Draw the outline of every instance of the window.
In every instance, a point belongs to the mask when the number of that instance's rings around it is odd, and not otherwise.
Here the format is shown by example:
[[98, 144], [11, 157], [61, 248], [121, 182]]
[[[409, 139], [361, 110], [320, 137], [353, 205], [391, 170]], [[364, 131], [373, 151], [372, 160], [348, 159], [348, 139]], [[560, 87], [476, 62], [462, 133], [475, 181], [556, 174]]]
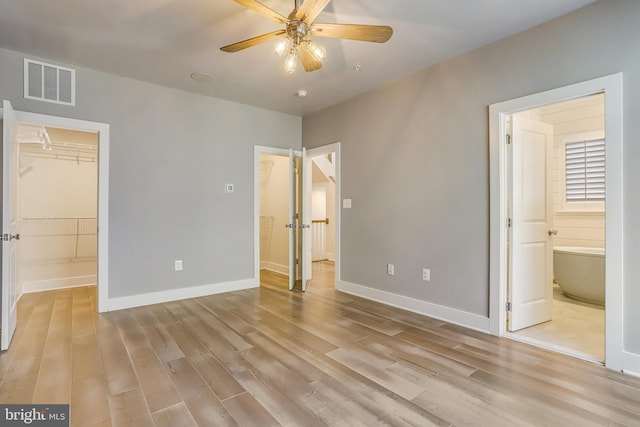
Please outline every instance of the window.
[[577, 207], [575, 204], [603, 204], [605, 201], [605, 140], [601, 138], [591, 140], [566, 142], [565, 147], [565, 202], [568, 208], [572, 206]]

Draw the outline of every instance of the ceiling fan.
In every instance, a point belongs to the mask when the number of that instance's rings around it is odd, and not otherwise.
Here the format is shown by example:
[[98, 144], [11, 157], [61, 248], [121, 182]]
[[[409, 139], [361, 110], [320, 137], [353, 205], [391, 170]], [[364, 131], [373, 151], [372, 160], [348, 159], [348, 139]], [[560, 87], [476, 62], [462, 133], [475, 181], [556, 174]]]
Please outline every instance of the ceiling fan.
[[221, 48], [225, 52], [235, 52], [284, 36], [276, 48], [276, 53], [282, 55], [286, 52], [285, 70], [290, 73], [295, 72], [298, 56], [300, 59], [306, 72], [321, 69], [326, 53], [323, 48], [311, 40], [310, 36], [337, 38], [382, 43], [390, 39], [393, 33], [392, 28], [388, 26], [345, 24], [314, 23], [315, 18], [321, 13], [331, 0], [305, 0], [300, 6], [300, 0], [294, 0], [294, 8], [287, 18], [256, 0], [233, 0], [244, 6], [279, 24], [284, 24], [285, 28], [244, 40]]

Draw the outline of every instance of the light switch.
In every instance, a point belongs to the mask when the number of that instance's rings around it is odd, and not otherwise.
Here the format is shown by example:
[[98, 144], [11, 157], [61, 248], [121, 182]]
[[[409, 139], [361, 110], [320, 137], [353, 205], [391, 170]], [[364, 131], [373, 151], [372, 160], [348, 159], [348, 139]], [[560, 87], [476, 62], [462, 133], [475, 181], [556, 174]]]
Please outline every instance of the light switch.
[[350, 209], [352, 206], [352, 200], [350, 199], [343, 199], [343, 208], [346, 209]]

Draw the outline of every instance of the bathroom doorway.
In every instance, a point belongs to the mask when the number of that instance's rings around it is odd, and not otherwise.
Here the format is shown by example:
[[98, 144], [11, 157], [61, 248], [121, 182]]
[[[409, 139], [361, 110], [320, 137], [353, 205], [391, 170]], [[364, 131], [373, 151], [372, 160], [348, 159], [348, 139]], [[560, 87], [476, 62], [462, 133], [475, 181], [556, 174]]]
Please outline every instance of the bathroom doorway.
[[507, 295], [511, 304], [507, 317], [507, 329], [515, 338], [548, 347], [589, 360], [604, 362], [605, 354], [605, 184], [605, 105], [603, 92], [515, 113], [507, 117], [507, 125], [512, 138], [509, 152], [510, 184], [508, 210], [512, 223], [509, 232], [509, 273]]
[[[511, 234], [517, 222], [512, 216], [511, 198], [513, 171], [508, 160], [511, 156], [510, 129], [509, 119], [519, 113], [604, 93], [605, 163], [606, 198], [605, 237], [606, 256], [605, 261], [604, 364], [612, 370], [625, 370], [626, 360], [623, 345], [624, 322], [623, 303], [624, 278], [623, 273], [622, 147], [623, 134], [622, 119], [622, 72], [570, 85], [500, 102], [489, 106], [490, 146], [490, 299], [489, 313], [490, 329], [492, 334], [524, 341], [578, 357], [584, 357], [579, 351], [526, 337], [509, 331], [507, 318], [512, 316], [514, 307], [509, 278], [522, 276], [515, 272], [509, 256], [512, 252]], [[544, 296], [552, 300], [552, 269], [550, 279], [546, 284]], [[514, 301], [520, 304], [528, 300], [541, 299], [534, 295], [524, 293], [521, 301]], [[554, 229], [550, 227], [541, 229], [546, 233], [552, 231], [551, 239], [555, 239]], [[600, 357], [589, 356], [584, 358], [593, 361], [602, 361]], [[553, 250], [546, 255], [551, 257], [550, 266], [553, 261]], [[552, 242], [547, 247], [554, 247]]]

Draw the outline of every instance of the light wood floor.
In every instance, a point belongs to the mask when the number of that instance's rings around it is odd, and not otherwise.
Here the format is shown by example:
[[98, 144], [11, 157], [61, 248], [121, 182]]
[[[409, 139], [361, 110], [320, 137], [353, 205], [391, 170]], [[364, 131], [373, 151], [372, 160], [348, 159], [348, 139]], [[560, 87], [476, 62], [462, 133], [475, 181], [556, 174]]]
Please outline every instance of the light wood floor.
[[278, 425], [301, 426], [451, 425], [496, 426], [541, 425], [553, 426], [640, 425], [640, 379], [613, 372], [600, 366], [513, 341], [490, 336], [334, 291], [331, 285], [332, 264], [315, 264], [317, 271], [305, 294], [287, 290], [284, 276], [263, 272], [261, 288], [96, 315], [95, 288], [81, 288], [26, 295], [20, 300], [18, 329], [9, 351], [0, 355], [0, 403], [71, 403], [72, 426], [167, 426]]

